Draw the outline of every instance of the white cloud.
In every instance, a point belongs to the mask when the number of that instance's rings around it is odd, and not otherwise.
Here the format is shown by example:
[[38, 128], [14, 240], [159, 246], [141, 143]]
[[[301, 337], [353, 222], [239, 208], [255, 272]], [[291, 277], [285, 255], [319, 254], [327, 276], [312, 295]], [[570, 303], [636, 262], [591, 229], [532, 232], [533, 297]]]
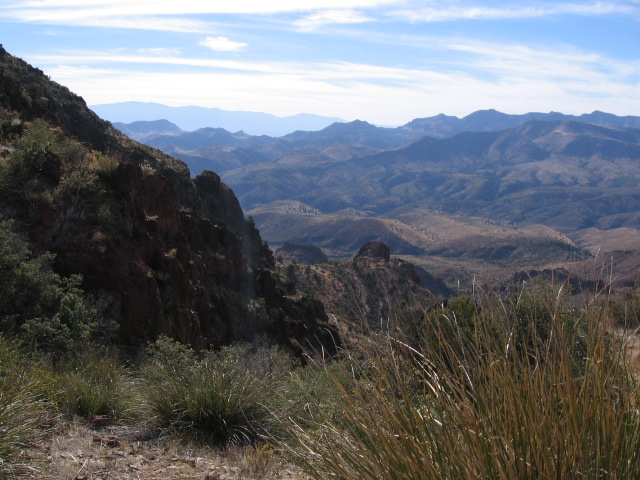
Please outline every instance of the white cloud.
[[479, 109], [494, 108], [510, 113], [552, 110], [578, 114], [598, 109], [618, 114], [633, 114], [640, 110], [640, 98], [637, 94], [640, 75], [640, 62], [622, 63], [586, 52], [536, 49], [530, 47], [475, 43], [458, 39], [433, 44], [435, 49], [446, 49], [454, 57], [447, 69], [438, 71], [428, 68], [404, 68], [344, 62], [258, 62], [194, 58], [190, 57], [129, 54], [122, 52], [103, 54], [88, 51], [62, 56], [43, 56], [28, 58], [55, 79], [64, 84], [93, 104], [133, 100], [157, 102], [173, 105], [197, 105], [235, 110], [263, 111], [280, 115], [289, 115], [305, 112], [352, 119], [358, 118], [384, 125], [402, 124], [412, 119], [441, 113], [463, 115]]
[[357, 11], [345, 9], [338, 9], [334, 10], [326, 10], [310, 15], [305, 18], [295, 22], [295, 25], [299, 27], [303, 30], [312, 30], [327, 24], [345, 24], [362, 23], [372, 21], [373, 19]]
[[312, 11], [317, 10], [363, 8], [371, 8], [404, 3], [403, 0], [271, 0], [236, 0], [232, 2], [192, 0], [55, 0], [28, 1], [15, 1], [4, 8], [6, 12], [14, 11], [14, 15], [35, 20], [47, 15], [54, 15], [58, 17], [63, 14], [76, 12], [86, 16], [104, 16], [145, 15], [152, 11], [154, 15], [228, 14], [248, 14], [252, 13], [263, 14]]
[[536, 4], [529, 6], [520, 4], [515, 7], [461, 6], [452, 4], [448, 2], [441, 6], [435, 7], [408, 9], [394, 11], [389, 15], [403, 18], [415, 22], [431, 22], [476, 19], [517, 19], [541, 17], [566, 14], [581, 15], [601, 15], [617, 13], [623, 14], [638, 13], [638, 8], [632, 6], [628, 3], [619, 3], [612, 1], [610, 2], [580, 3], [564, 3]]
[[148, 48], [146, 49], [137, 49], [136, 52], [142, 55], [153, 55], [161, 57], [173, 57], [183, 54], [179, 49], [163, 48]]
[[249, 44], [245, 43], [237, 42], [231, 40], [226, 37], [220, 36], [216, 37], [205, 37], [207, 38], [199, 43], [215, 51], [226, 52], [236, 52], [241, 50], [245, 48]]

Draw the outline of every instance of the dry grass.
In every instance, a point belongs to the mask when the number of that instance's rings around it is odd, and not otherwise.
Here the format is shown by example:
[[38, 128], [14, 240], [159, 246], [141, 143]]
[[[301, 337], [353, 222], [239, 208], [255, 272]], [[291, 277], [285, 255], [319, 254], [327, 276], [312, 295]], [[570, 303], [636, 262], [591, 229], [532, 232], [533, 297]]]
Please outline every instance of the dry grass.
[[85, 421], [75, 420], [58, 424], [47, 442], [43, 442], [32, 455], [32, 463], [38, 470], [33, 472], [33, 478], [48, 480], [73, 479], [101, 480], [142, 479], [167, 480], [172, 479], [263, 480], [280, 479], [301, 480], [305, 477], [285, 465], [273, 455], [265, 457], [264, 450], [248, 447], [242, 448], [236, 447], [226, 451], [218, 450], [199, 444], [187, 442], [183, 437], [159, 435], [134, 426], [114, 426], [98, 430]]
[[322, 408], [310, 409], [311, 421], [289, 423], [292, 439], [284, 445], [298, 464], [314, 479], [449, 479], [634, 478], [640, 459], [640, 417], [637, 410], [639, 395], [623, 345], [609, 333], [604, 309], [564, 310], [560, 298], [546, 295], [535, 298], [533, 304], [520, 305], [521, 297], [512, 305], [487, 300], [470, 318], [445, 309], [427, 323], [429, 341], [411, 345], [390, 335], [380, 341], [369, 343], [341, 376], [326, 371], [340, 395], [339, 406], [329, 414]]

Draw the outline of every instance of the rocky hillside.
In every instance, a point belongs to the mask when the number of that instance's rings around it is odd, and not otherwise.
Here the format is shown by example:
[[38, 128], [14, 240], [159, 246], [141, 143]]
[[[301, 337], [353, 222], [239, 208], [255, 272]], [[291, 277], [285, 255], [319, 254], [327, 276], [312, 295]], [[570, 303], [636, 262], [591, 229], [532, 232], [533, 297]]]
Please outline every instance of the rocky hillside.
[[[187, 167], [180, 161], [131, 140], [91, 113], [83, 100], [0, 47], [0, 220], [27, 241], [33, 256], [53, 252], [52, 268], [63, 277], [79, 274], [82, 278], [80, 286], [102, 313], [118, 323], [117, 338], [121, 344], [138, 346], [163, 334], [200, 348], [268, 335], [281, 344], [292, 346], [309, 342], [335, 346], [322, 304], [309, 299], [285, 297], [273, 274], [274, 258], [251, 221], [246, 221], [235, 195], [213, 172], [204, 173], [191, 181]], [[26, 313], [21, 311], [12, 316], [16, 328], [21, 328]]]
[[[350, 335], [388, 328], [391, 322], [406, 322], [419, 317], [424, 308], [437, 303], [454, 294], [442, 281], [434, 277], [423, 269], [401, 259], [392, 257], [390, 248], [382, 242], [370, 242], [363, 245], [352, 260], [323, 262], [310, 265], [284, 259], [279, 268], [283, 283], [293, 292], [310, 295], [321, 300], [329, 314], [341, 328], [342, 332]], [[294, 246], [289, 246], [285, 250], [292, 250]]]

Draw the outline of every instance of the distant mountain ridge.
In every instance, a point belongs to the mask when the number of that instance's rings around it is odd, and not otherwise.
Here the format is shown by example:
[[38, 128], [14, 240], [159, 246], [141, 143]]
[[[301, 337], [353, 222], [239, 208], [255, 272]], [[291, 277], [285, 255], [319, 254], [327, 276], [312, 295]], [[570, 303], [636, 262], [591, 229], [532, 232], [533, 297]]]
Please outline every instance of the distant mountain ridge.
[[[309, 155], [321, 156], [330, 161], [366, 156], [378, 152], [400, 148], [428, 136], [438, 140], [466, 132], [494, 132], [515, 128], [532, 121], [546, 122], [569, 121], [627, 128], [640, 128], [640, 117], [620, 117], [598, 111], [578, 116], [566, 115], [557, 112], [510, 115], [491, 110], [476, 111], [463, 118], [442, 115], [414, 120], [397, 128], [378, 127], [367, 122], [359, 120], [346, 123], [335, 122], [319, 130], [307, 131], [301, 129], [278, 137], [250, 135], [241, 130], [233, 133], [223, 128], [211, 126], [192, 131], [183, 131], [176, 125], [164, 120], [134, 122], [129, 124], [115, 122], [114, 126], [135, 140], [141, 141], [183, 160], [190, 167], [192, 175], [197, 175], [207, 168], [220, 173], [252, 163], [279, 160], [295, 161]], [[235, 153], [230, 153], [230, 149], [220, 147], [233, 147]]]
[[299, 129], [312, 130], [321, 129], [330, 124], [342, 120], [334, 117], [325, 117], [303, 113], [291, 116], [281, 117], [265, 113], [240, 111], [230, 111], [217, 108], [208, 108], [196, 106], [189, 106], [173, 107], [151, 102], [123, 102], [119, 103], [93, 105], [89, 107], [101, 117], [112, 122], [129, 123], [140, 121], [152, 121], [164, 119], [179, 126], [182, 130], [191, 131], [206, 127], [220, 127], [232, 132], [243, 131], [253, 135], [260, 135], [281, 136]]
[[296, 200], [327, 213], [349, 208], [385, 215], [393, 209], [408, 205], [519, 223], [526, 225], [539, 223], [568, 231], [594, 226], [607, 229], [621, 226], [640, 227], [640, 198], [637, 193], [640, 182], [640, 129], [609, 127], [572, 121], [531, 121], [516, 128], [495, 132], [465, 132], [449, 138], [425, 137], [404, 147], [344, 160], [332, 160], [316, 156], [307, 156], [294, 163], [282, 159], [275, 162], [257, 164], [222, 173], [224, 180], [233, 188], [245, 209], [279, 200]]

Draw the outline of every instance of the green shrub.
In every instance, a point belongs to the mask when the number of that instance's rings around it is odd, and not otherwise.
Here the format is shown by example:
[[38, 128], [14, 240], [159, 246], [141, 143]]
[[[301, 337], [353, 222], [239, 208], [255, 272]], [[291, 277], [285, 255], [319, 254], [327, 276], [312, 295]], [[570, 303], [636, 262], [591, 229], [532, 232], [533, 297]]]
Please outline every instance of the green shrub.
[[612, 341], [602, 310], [585, 308], [580, 317], [587, 325], [583, 361], [575, 363], [575, 345], [559, 312], [564, 308], [539, 296], [525, 311], [536, 313], [534, 320], [548, 319], [551, 324], [540, 330], [532, 323], [527, 341], [514, 349], [513, 329], [503, 329], [511, 311], [503, 305], [501, 313], [485, 302], [471, 330], [458, 330], [454, 321], [451, 330], [438, 329], [435, 334], [441, 345], [437, 351], [430, 350], [426, 344], [414, 349], [405, 340], [388, 336], [385, 342], [377, 342], [364, 349], [362, 358], [354, 357], [341, 376], [327, 373], [338, 393], [339, 407], [328, 414], [321, 408], [310, 408], [305, 422], [282, 419], [291, 436], [281, 444], [310, 477], [318, 479], [443, 479], [635, 478], [640, 455], [640, 418], [636, 409], [640, 398], [621, 343]]
[[160, 425], [194, 432], [219, 445], [251, 442], [267, 429], [272, 419], [268, 403], [270, 397], [277, 396], [266, 392], [273, 392], [291, 366], [291, 362], [286, 355], [274, 348], [239, 345], [225, 348], [219, 352], [204, 352], [198, 355], [192, 350], [166, 338], [162, 338], [156, 342], [142, 371], [145, 382], [144, 390], [148, 407]]
[[47, 253], [37, 256], [33, 255], [29, 249], [28, 244], [12, 231], [12, 223], [4, 221], [0, 223], [0, 331], [9, 332], [19, 337], [31, 348], [45, 352], [54, 357], [60, 358], [75, 351], [81, 351], [88, 346], [94, 333], [100, 324], [97, 310], [86, 301], [80, 288], [81, 279], [78, 275], [67, 278], [61, 277], [52, 271], [53, 256]]
[[95, 171], [91, 168], [91, 164], [85, 160], [81, 160], [76, 162], [73, 166], [67, 169], [55, 189], [54, 194], [54, 198], [60, 203], [69, 206], [75, 206], [80, 203], [86, 203], [91, 201], [95, 201], [100, 193], [100, 185], [98, 176]]
[[632, 292], [625, 294], [623, 298], [617, 300], [612, 303], [611, 307], [613, 318], [616, 324], [617, 325], [624, 328], [631, 328], [635, 329], [640, 327], [640, 293], [633, 291]]
[[55, 131], [45, 122], [41, 120], [36, 120], [26, 124], [26, 133], [14, 141], [14, 150], [9, 157], [5, 167], [7, 170], [8, 177], [12, 179], [12, 186], [18, 186], [25, 182], [32, 176], [42, 172], [46, 165], [56, 158], [55, 147], [57, 139]]

